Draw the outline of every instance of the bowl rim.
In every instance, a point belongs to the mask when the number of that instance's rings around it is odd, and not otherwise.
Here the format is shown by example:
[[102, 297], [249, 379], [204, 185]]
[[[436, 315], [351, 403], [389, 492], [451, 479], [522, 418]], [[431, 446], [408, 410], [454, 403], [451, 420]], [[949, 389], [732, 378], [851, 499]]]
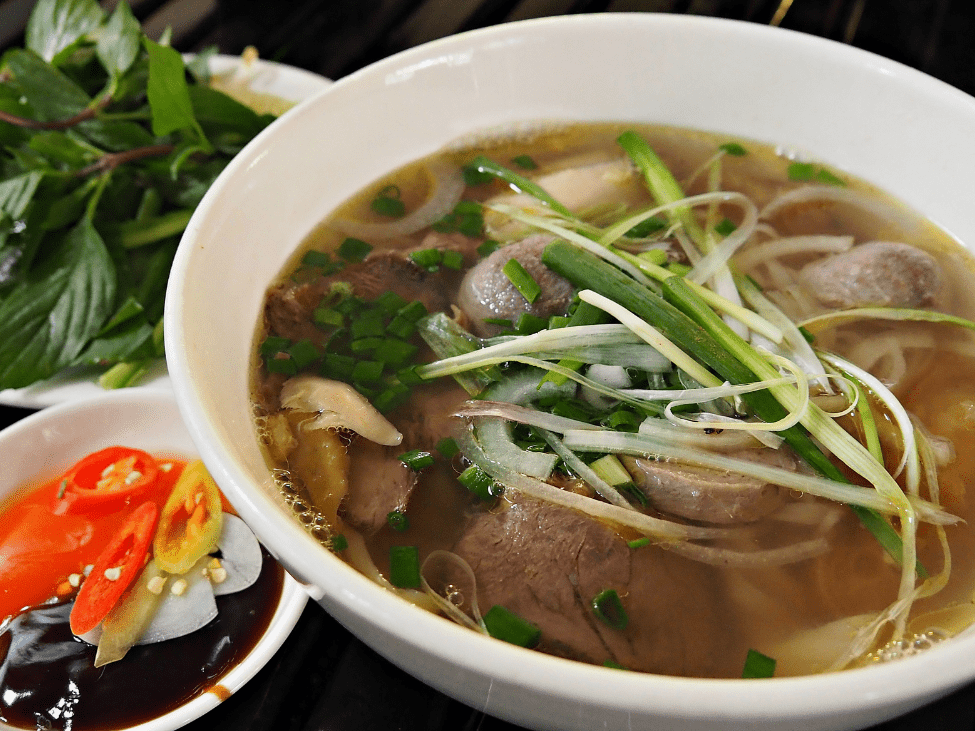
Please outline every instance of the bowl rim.
[[[204, 690], [175, 708], [147, 721], [124, 727], [118, 731], [172, 731], [204, 715], [238, 691], [268, 663], [283, 644], [298, 621], [307, 603], [308, 595], [300, 583], [285, 571], [280, 596], [266, 630], [247, 655]], [[57, 430], [68, 419], [94, 411], [112, 414], [144, 409], [156, 413], [169, 408], [174, 418], [178, 416], [174, 394], [168, 391], [144, 387], [134, 387], [123, 390], [109, 391], [55, 404], [29, 414], [0, 431], [0, 452], [11, 442], [42, 432], [62, 441], [72, 433]], [[82, 454], [70, 458], [47, 461], [45, 470], [16, 478], [19, 485], [30, 484], [38, 478], [50, 480], [51, 465], [56, 464], [66, 468]], [[16, 729], [1, 722], [0, 728]], [[219, 695], [213, 690], [218, 687], [224, 692]], [[108, 438], [112, 431], [106, 430], [103, 434]], [[0, 503], [5, 502], [5, 495], [0, 497]], [[173, 450], [185, 454], [185, 449]]]
[[[968, 637], [952, 641], [908, 661], [819, 675], [754, 680], [691, 678], [631, 673], [570, 661], [502, 644], [417, 608], [379, 587], [334, 556], [328, 556], [330, 585], [319, 588], [326, 596], [313, 595], [329, 609], [354, 613], [451, 666], [516, 682], [519, 678], [530, 679], [532, 690], [554, 699], [565, 698], [568, 690], [599, 708], [650, 710], [700, 719], [755, 719], [778, 715], [794, 718], [820, 716], [827, 704], [831, 713], [897, 705], [907, 711], [905, 688], [910, 687], [910, 697], [944, 695], [975, 676], [968, 661], [975, 639]], [[364, 77], [380, 76], [476, 40], [480, 42], [515, 31], [543, 31], [595, 23], [599, 28], [633, 23], [658, 24], [674, 30], [734, 31], [741, 39], [826, 51], [837, 63], [864, 66], [942, 98], [949, 105], [964, 107], [968, 116], [975, 120], [975, 98], [905, 64], [827, 39], [750, 22], [663, 13], [600, 13], [525, 20], [464, 32], [403, 51], [345, 76], [292, 111], [292, 119], [324, 103]], [[166, 304], [166, 345], [178, 403], [206, 464], [231, 487], [251, 483], [218, 436], [214, 415], [205, 411], [185, 354], [188, 346], [181, 331], [181, 296], [194, 240], [234, 175], [258, 157], [281, 129], [274, 123], [234, 160], [208, 193], [193, 218], [178, 251]], [[328, 554], [294, 520], [265, 509], [249, 494], [239, 493], [250, 518], [286, 536], [280, 543], [299, 547], [281, 559], [300, 577], [314, 576], [314, 565]], [[428, 682], [435, 682], [422, 669], [406, 668]], [[847, 690], [841, 698], [827, 693], [841, 686]], [[445, 640], [432, 645], [427, 640], [437, 634]], [[503, 709], [488, 707], [490, 713], [504, 717]], [[395, 615], [403, 618], [398, 628], [391, 627]]]

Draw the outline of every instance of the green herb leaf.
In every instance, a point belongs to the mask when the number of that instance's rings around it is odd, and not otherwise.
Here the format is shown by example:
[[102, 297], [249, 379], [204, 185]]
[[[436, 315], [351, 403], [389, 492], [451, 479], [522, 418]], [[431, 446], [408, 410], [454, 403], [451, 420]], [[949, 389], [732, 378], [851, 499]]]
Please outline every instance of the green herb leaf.
[[157, 43], [144, 36], [143, 43], [149, 53], [149, 75], [147, 93], [152, 115], [152, 130], [154, 135], [165, 136], [180, 130], [193, 130], [198, 134], [200, 142], [209, 145], [195, 115], [185, 75], [185, 66], [181, 55], [174, 49]]
[[116, 288], [114, 264], [101, 237], [86, 217], [46, 254], [21, 285], [16, 286], [0, 305], [0, 388], [23, 387], [40, 378], [47, 378], [73, 362], [91, 338], [95, 336], [111, 313]]
[[749, 649], [746, 658], [742, 675], [743, 678], [773, 678], [776, 665], [776, 660], [761, 653], [753, 649]]
[[131, 68], [139, 54], [141, 38], [141, 27], [125, 0], [121, 0], [98, 36], [96, 43], [96, 52], [102, 64], [115, 79]]
[[91, 96], [59, 70], [44, 62], [42, 58], [30, 51], [14, 48], [5, 55], [5, 60], [13, 76], [12, 83], [22, 96], [24, 101], [37, 120], [48, 122], [68, 119], [82, 112], [91, 103]]
[[96, 0], [39, 0], [34, 7], [25, 29], [25, 46], [47, 61], [51, 61], [57, 54], [75, 43], [82, 37], [94, 30], [103, 22], [104, 14]]

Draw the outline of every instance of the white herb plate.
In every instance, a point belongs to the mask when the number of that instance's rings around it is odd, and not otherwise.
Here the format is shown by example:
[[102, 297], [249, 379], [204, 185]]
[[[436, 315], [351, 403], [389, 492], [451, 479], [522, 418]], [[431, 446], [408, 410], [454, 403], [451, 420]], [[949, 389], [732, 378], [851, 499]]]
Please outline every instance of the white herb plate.
[[[166, 453], [191, 457], [198, 453], [178, 410], [172, 393], [130, 389], [108, 392], [100, 389], [97, 396], [78, 398], [32, 414], [0, 432], [0, 451], [4, 456], [4, 469], [0, 474], [0, 502], [27, 483], [43, 483], [85, 455], [114, 444], [122, 444], [154, 453]], [[236, 692], [272, 658], [295, 626], [307, 602], [308, 596], [300, 584], [286, 572], [281, 596], [266, 631], [241, 662], [216, 681], [212, 691], [205, 691], [173, 710], [126, 731], [170, 731], [181, 727], [216, 707], [222, 699]], [[13, 728], [0, 722], [0, 730]]]
[[[210, 67], [214, 76], [231, 75], [235, 83], [252, 93], [274, 97], [296, 104], [313, 96], [331, 84], [331, 80], [307, 70], [261, 59], [245, 60], [238, 56], [218, 55], [211, 58]], [[40, 408], [73, 401], [105, 392], [97, 381], [102, 371], [89, 366], [63, 370], [50, 379], [24, 388], [0, 390], [0, 405], [30, 408]], [[171, 392], [171, 384], [165, 362], [156, 362], [139, 383], [139, 387], [155, 391]]]

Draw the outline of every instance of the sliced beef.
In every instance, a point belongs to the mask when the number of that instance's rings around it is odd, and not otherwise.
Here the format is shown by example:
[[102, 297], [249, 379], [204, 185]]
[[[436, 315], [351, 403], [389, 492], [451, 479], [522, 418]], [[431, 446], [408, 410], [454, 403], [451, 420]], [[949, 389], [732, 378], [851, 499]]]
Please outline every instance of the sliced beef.
[[337, 273], [327, 276], [319, 276], [310, 281], [298, 283], [290, 282], [273, 289], [269, 294], [265, 308], [265, 315], [269, 332], [295, 340], [309, 339], [320, 344], [324, 338], [323, 331], [315, 325], [311, 315], [335, 282], [349, 282], [356, 297], [371, 300], [388, 291], [393, 291], [408, 301], [420, 300], [430, 312], [449, 311], [451, 293], [455, 291], [457, 275], [447, 268], [431, 272], [414, 264], [405, 252], [387, 250], [371, 254], [362, 262], [350, 264]]
[[[477, 582], [479, 604], [484, 612], [497, 603], [541, 628], [541, 651], [596, 664], [612, 661], [632, 670], [678, 675], [712, 675], [721, 671], [721, 654], [712, 650], [723, 645], [722, 638], [714, 639], [728, 630], [719, 620], [719, 599], [712, 568], [687, 561], [651, 545], [632, 550], [611, 528], [573, 510], [518, 497], [507, 503], [503, 510], [476, 514], [453, 550], [471, 565]], [[630, 621], [625, 630], [615, 629], [597, 619], [591, 609], [592, 598], [609, 588], [618, 591]]]
[[[781, 488], [754, 478], [676, 463], [621, 455], [624, 465], [652, 506], [662, 513], [706, 523], [725, 524], [752, 522], [772, 512], [783, 504], [785, 496]], [[739, 459], [760, 462], [771, 466], [794, 470], [797, 466], [794, 457], [784, 449], [752, 449], [729, 455]]]
[[[500, 248], [470, 269], [464, 278], [457, 295], [457, 304], [468, 317], [475, 333], [483, 337], [488, 337], [496, 334], [503, 328], [484, 321], [491, 319], [508, 320], [515, 324], [522, 314], [529, 313], [543, 318], [566, 313], [575, 291], [571, 283], [541, 263], [542, 250], [553, 238], [548, 235], [535, 235]], [[503, 272], [503, 268], [510, 259], [516, 259], [540, 286], [541, 294], [531, 303], [522, 295]]]
[[404, 511], [417, 481], [417, 473], [405, 465], [399, 458], [403, 450], [399, 447], [386, 447], [358, 437], [349, 449], [348, 490], [340, 510], [342, 517], [349, 523], [367, 535], [375, 533], [386, 523], [388, 514], [394, 511]]
[[931, 303], [938, 291], [941, 277], [939, 264], [929, 253], [912, 246], [901, 243], [879, 241], [861, 244], [845, 252], [829, 256], [807, 265], [801, 270], [801, 277], [815, 297], [823, 304], [831, 308], [842, 309], [869, 306], [916, 307]]
[[403, 435], [402, 452], [414, 449], [432, 450], [441, 439], [452, 435], [457, 419], [451, 416], [469, 397], [466, 391], [450, 379], [442, 379], [434, 385], [416, 387], [406, 401], [389, 417]]

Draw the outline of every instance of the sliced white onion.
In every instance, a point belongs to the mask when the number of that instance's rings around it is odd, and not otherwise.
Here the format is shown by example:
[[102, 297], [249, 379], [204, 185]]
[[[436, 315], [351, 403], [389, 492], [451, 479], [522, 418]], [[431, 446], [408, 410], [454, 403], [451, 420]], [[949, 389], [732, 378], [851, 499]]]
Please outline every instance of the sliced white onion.
[[429, 197], [421, 206], [410, 213], [389, 223], [352, 221], [347, 219], [339, 219], [333, 222], [334, 226], [345, 234], [366, 240], [375, 239], [387, 239], [412, 234], [432, 224], [452, 212], [459, 201], [466, 185], [461, 170], [457, 166], [433, 165], [427, 169], [432, 180], [432, 191]]
[[[203, 570], [212, 557], [205, 555], [195, 566], [182, 576], [171, 576], [163, 590], [163, 597], [155, 616], [143, 635], [136, 644], [144, 645], [174, 639], [191, 633], [205, 626], [217, 616], [217, 607], [211, 582], [203, 575]], [[173, 587], [180, 581], [186, 581], [186, 589], [179, 594], [173, 593]]]
[[221, 533], [217, 546], [222, 555], [221, 564], [227, 575], [223, 581], [213, 583], [213, 593], [217, 596], [233, 593], [247, 588], [256, 582], [261, 572], [263, 559], [260, 543], [242, 519], [228, 513], [224, 513]]

